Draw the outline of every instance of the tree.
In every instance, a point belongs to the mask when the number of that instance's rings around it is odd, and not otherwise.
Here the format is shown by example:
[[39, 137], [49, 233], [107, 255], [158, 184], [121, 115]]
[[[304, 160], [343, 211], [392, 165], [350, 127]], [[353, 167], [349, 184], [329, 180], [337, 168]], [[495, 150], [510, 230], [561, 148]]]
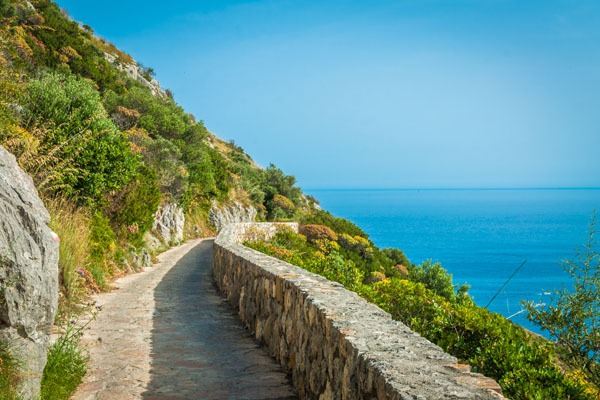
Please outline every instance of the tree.
[[544, 307], [537, 307], [532, 301], [525, 304], [530, 320], [548, 332], [566, 354], [568, 362], [586, 374], [588, 380], [600, 387], [600, 257], [596, 249], [595, 233], [599, 232], [595, 229], [596, 219], [595, 213], [591, 217], [589, 238], [587, 243], [577, 251], [574, 260], [563, 260], [563, 268], [573, 278], [574, 282], [572, 290], [564, 289], [555, 291], [549, 304]]

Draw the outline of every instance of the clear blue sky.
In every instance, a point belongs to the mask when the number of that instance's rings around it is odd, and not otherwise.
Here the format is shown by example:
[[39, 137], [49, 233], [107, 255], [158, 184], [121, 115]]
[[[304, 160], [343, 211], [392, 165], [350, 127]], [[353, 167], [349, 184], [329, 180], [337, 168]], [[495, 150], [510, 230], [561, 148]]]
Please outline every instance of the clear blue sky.
[[103, 1], [59, 0], [59, 5], [67, 9], [73, 18], [84, 23], [147, 66], [153, 67], [162, 86], [172, 90], [177, 101], [220, 137], [235, 140], [262, 166], [272, 162], [296, 177], [304, 188], [383, 187], [411, 188], [456, 187], [600, 187], [600, 0], [529, 1], [513, 0], [443, 1], [439, 0], [357, 1], [155, 1], [151, 0]]

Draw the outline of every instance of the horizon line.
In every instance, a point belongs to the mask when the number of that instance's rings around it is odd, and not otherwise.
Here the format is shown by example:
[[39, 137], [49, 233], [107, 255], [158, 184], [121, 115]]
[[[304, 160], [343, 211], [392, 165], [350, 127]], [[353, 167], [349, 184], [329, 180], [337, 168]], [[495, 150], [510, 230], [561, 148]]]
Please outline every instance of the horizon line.
[[397, 190], [413, 191], [422, 190], [600, 190], [600, 186], [562, 187], [360, 187], [302, 187], [302, 190], [337, 190], [341, 191], [360, 190], [376, 190], [374, 191]]

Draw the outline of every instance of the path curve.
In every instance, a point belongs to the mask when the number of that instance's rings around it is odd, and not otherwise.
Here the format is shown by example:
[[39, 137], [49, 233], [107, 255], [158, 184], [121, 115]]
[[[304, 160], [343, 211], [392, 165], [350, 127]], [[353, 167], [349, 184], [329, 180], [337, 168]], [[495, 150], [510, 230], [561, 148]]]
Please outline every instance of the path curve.
[[94, 297], [103, 308], [82, 337], [82, 344], [90, 351], [90, 368], [82, 384], [73, 396], [73, 400], [124, 400], [133, 399], [156, 400], [201, 399], [296, 399], [287, 377], [262, 348], [258, 347], [233, 310], [217, 293], [212, 278], [212, 240], [195, 240], [158, 255], [159, 263], [141, 273], [127, 276], [116, 281], [117, 290]]

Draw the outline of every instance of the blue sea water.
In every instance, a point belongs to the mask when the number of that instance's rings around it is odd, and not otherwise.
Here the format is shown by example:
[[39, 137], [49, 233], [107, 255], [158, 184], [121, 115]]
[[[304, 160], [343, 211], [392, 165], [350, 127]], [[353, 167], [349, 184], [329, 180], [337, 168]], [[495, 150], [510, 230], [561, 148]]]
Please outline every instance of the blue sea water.
[[467, 283], [471, 286], [470, 293], [478, 305], [485, 306], [525, 259], [525, 264], [492, 302], [489, 308], [538, 333], [543, 333], [528, 321], [521, 305], [524, 300], [547, 303], [553, 290], [571, 286], [571, 279], [563, 270], [561, 260], [574, 258], [576, 248], [583, 246], [588, 240], [590, 219], [595, 209], [600, 212], [600, 189], [586, 189], [410, 190], [315, 190], [306, 191], [318, 199], [322, 207], [337, 216], [349, 219], [362, 228], [379, 248], [395, 247], [403, 250], [411, 262], [418, 264], [428, 259], [440, 262], [453, 276], [455, 283]]

